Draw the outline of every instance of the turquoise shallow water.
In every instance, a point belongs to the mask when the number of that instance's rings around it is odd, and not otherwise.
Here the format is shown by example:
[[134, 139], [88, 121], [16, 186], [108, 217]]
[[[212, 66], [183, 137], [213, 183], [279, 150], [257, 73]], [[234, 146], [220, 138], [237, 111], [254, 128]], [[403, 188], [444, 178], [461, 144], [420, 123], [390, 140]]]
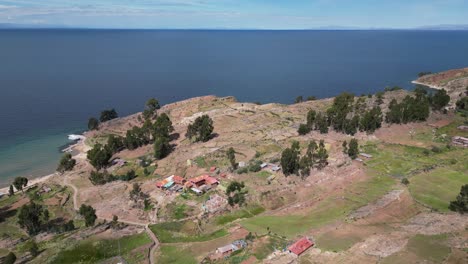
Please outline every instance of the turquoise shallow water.
[[[68, 132], [50, 131], [46, 134], [28, 137], [30, 138], [20, 137], [13, 140], [18, 141], [14, 144], [11, 143], [6, 147], [0, 150], [0, 188], [9, 185], [15, 176], [24, 176], [31, 178], [47, 175], [54, 172], [58, 161], [62, 154], [61, 149], [64, 146], [72, 142], [67, 139]], [[77, 130], [68, 130], [72, 132]]]
[[381, 91], [384, 87], [396, 85], [410, 89], [411, 83], [422, 70], [435, 72], [468, 66], [468, 31], [297, 31], [149, 30], [64, 30], [0, 30], [0, 159], [0, 184], [4, 185], [17, 176], [38, 176], [52, 173], [60, 156], [59, 148], [67, 143], [67, 134], [84, 129], [89, 117], [97, 115], [103, 109], [114, 108], [122, 116], [142, 110], [145, 100], [155, 96], [163, 104], [201, 95], [235, 96], [239, 101], [292, 103], [298, 95], [324, 97], [334, 96], [345, 90], [359, 95]]

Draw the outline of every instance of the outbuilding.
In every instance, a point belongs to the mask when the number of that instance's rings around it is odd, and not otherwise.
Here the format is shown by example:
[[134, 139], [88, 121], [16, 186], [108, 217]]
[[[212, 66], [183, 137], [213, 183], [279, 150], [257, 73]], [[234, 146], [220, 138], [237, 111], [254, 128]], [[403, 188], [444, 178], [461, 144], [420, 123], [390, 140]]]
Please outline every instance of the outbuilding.
[[288, 247], [288, 251], [291, 253], [295, 254], [297, 256], [301, 255], [301, 254], [314, 245], [314, 244], [311, 240], [306, 237], [304, 237], [299, 240], [295, 242], [295, 243]]

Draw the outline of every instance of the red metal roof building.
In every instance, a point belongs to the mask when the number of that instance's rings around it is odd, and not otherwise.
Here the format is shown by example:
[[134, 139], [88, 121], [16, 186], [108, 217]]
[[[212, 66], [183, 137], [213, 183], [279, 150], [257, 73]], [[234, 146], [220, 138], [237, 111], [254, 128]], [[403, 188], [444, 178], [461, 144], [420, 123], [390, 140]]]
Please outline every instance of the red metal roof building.
[[202, 175], [197, 177], [189, 179], [186, 184], [187, 188], [188, 187], [194, 186], [199, 187], [205, 184], [212, 185], [219, 184], [219, 181], [215, 178], [212, 177], [208, 175]]
[[312, 241], [305, 237], [303, 238], [302, 238], [290, 246], [288, 249], [291, 253], [293, 253], [298, 256], [308, 249], [309, 248], [313, 246], [314, 244]]

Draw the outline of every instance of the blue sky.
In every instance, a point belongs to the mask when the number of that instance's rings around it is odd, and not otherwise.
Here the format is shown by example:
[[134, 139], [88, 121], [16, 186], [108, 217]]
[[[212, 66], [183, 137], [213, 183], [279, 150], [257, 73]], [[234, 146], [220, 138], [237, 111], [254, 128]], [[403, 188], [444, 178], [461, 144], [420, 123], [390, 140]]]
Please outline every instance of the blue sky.
[[412, 28], [430, 25], [453, 25], [457, 24], [468, 25], [468, 0], [118, 0], [0, 0], [0, 23], [51, 25], [73, 27], [112, 28], [225, 28], [242, 29], [246, 28], [267, 29], [303, 29], [329, 27], [387, 28]]

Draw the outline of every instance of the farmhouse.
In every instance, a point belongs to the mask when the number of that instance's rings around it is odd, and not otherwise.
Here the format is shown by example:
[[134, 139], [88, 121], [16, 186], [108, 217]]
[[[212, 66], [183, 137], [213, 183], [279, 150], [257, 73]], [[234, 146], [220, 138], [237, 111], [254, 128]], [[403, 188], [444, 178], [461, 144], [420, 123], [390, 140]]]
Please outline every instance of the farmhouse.
[[312, 241], [305, 237], [303, 238], [302, 238], [287, 248], [290, 253], [296, 254], [294, 255], [298, 256], [300, 255], [309, 248], [313, 246], [314, 244]]
[[219, 183], [219, 181], [215, 178], [208, 175], [202, 175], [197, 177], [189, 179], [185, 184], [185, 185], [187, 188], [196, 187], [198, 188], [204, 185], [217, 186]]
[[222, 247], [217, 248], [216, 252], [208, 257], [212, 260], [218, 260], [222, 258], [226, 258], [236, 251], [246, 247], [247, 245], [247, 243], [243, 240], [237, 240], [232, 243]]
[[186, 181], [185, 179], [181, 177], [176, 175], [173, 175], [168, 177], [163, 180], [156, 182], [156, 187], [163, 189], [168, 189], [172, 187], [174, 185], [183, 185]]

